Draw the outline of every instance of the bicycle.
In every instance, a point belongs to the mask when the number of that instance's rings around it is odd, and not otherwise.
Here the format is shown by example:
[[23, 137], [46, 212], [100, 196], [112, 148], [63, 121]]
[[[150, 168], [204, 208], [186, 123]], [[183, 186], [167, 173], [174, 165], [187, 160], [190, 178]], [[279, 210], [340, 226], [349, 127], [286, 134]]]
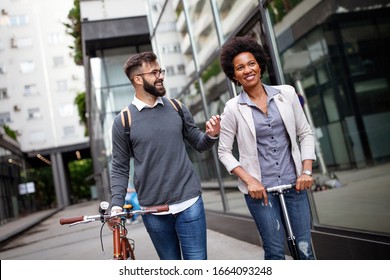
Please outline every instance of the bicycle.
[[294, 183], [291, 184], [281, 185], [267, 188], [267, 192], [270, 193], [274, 193], [278, 194], [283, 214], [287, 231], [288, 235], [287, 241], [288, 241], [292, 256], [294, 260], [299, 260], [299, 255], [296, 242], [295, 237], [293, 233], [289, 217], [285, 201], [284, 194], [286, 190], [294, 188], [297, 185]]
[[154, 213], [168, 211], [170, 206], [166, 205], [161, 205], [149, 207], [143, 207], [139, 210], [132, 210], [132, 205], [128, 204], [123, 206], [124, 211], [111, 214], [108, 209], [110, 204], [106, 201], [102, 201], [99, 206], [99, 214], [95, 215], [60, 218], [60, 224], [62, 225], [69, 224], [70, 227], [80, 224], [85, 224], [90, 222], [99, 221], [102, 223], [100, 234], [100, 238], [103, 252], [102, 230], [106, 224], [113, 233], [113, 260], [123, 260], [130, 259], [135, 260], [135, 256], [134, 252], [135, 248], [135, 241], [127, 237], [128, 231], [126, 228], [126, 219], [131, 218], [135, 214], [141, 214], [141, 215]]

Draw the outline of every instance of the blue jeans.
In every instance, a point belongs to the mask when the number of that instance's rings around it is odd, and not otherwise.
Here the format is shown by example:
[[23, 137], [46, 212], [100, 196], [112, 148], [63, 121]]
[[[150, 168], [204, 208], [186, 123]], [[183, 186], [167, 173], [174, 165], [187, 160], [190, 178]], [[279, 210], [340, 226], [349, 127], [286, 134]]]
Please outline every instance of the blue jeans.
[[148, 232], [160, 259], [163, 260], [203, 260], [207, 259], [207, 248], [206, 225], [204, 206], [201, 195], [198, 200], [192, 206], [181, 212], [174, 215], [170, 214], [164, 215], [156, 215], [150, 214], [142, 216], [144, 224]]
[[[249, 210], [254, 220], [263, 242], [263, 246], [266, 260], [285, 259], [285, 242], [287, 234], [285, 228], [283, 214], [278, 195], [274, 195], [270, 193], [268, 195], [269, 202], [268, 206], [263, 205], [263, 200], [253, 199], [249, 195], [245, 195], [245, 199]], [[287, 190], [284, 195], [291, 226], [295, 239], [300, 259], [314, 259], [311, 243], [311, 225], [310, 210], [306, 191], [302, 191], [298, 192], [295, 190]]]

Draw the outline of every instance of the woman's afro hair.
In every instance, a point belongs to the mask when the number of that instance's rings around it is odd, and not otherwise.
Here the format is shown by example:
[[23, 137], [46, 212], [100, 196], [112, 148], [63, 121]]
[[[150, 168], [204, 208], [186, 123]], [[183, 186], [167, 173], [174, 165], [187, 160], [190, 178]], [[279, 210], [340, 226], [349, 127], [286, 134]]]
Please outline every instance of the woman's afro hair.
[[261, 76], [266, 72], [267, 56], [261, 45], [255, 40], [248, 36], [244, 36], [242, 37], [234, 37], [227, 41], [223, 46], [221, 50], [220, 57], [220, 63], [223, 70], [226, 75], [231, 81], [236, 82], [234, 79], [234, 69], [233, 60], [237, 55], [241, 53], [246, 52], [252, 53], [255, 58], [261, 69]]

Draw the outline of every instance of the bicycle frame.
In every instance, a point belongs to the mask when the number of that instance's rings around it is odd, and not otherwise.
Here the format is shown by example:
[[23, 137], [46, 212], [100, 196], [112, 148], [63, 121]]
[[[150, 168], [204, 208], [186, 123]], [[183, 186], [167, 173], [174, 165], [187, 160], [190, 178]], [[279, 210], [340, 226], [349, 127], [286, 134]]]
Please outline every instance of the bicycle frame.
[[109, 228], [113, 231], [113, 259], [116, 260], [124, 260], [130, 258], [134, 260], [135, 260], [134, 248], [133, 247], [130, 243], [127, 237], [127, 230], [125, 226], [125, 219], [121, 218], [117, 218], [121, 220], [113, 225], [109, 224]]
[[123, 207], [125, 211], [111, 214], [107, 213], [109, 203], [103, 201], [100, 205], [99, 210], [100, 214], [96, 215], [84, 216], [80, 216], [65, 218], [60, 218], [60, 225], [69, 224], [70, 227], [76, 225], [83, 223], [87, 223], [95, 221], [100, 221], [103, 223], [102, 227], [107, 223], [111, 231], [112, 229], [113, 241], [113, 260], [122, 260], [130, 258], [135, 260], [134, 249], [132, 245], [127, 237], [126, 220], [128, 218], [135, 214], [147, 214], [161, 212], [170, 210], [168, 205], [162, 205], [144, 208], [142, 208], [139, 210], [131, 210], [132, 206], [130, 205], [126, 205]]

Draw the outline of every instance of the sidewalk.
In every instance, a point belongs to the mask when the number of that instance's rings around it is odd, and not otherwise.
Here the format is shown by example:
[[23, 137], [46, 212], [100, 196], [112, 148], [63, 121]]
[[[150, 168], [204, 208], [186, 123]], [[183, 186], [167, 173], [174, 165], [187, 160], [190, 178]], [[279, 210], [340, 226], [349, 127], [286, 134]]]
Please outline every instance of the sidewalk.
[[[212, 260], [235, 259], [247, 260], [264, 259], [264, 252], [262, 248], [256, 245], [234, 238], [213, 230], [207, 229], [208, 259]], [[74, 216], [80, 211], [83, 213], [91, 213], [96, 210], [96, 200], [70, 206], [63, 209], [56, 209], [37, 212], [0, 226], [0, 245], [7, 244], [8, 241], [12, 242], [11, 239], [44, 221], [54, 217], [51, 216]], [[136, 240], [148, 248], [150, 242], [150, 250], [144, 250], [138, 253], [138, 257], [141, 259], [158, 259], [158, 258], [151, 244], [149, 236], [148, 236], [143, 229], [141, 234], [137, 234]], [[142, 221], [140, 224], [134, 225], [138, 228], [144, 227]], [[7, 252], [3, 252], [3, 258], [8, 259]], [[29, 254], [28, 257], [35, 259], [33, 255]], [[78, 259], [83, 259], [83, 257], [74, 257]], [[291, 257], [287, 256], [285, 257], [288, 259]]]
[[[322, 224], [329, 224], [333, 226], [348, 227], [363, 230], [387, 233], [390, 233], [390, 222], [389, 224], [390, 210], [388, 184], [390, 180], [390, 164], [384, 164], [377, 167], [357, 170], [340, 171], [336, 173], [343, 185], [344, 186], [334, 191], [315, 192], [314, 194], [319, 220]], [[208, 242], [214, 255], [210, 256], [210, 259], [225, 259], [227, 248], [238, 255], [236, 259], [263, 259], [263, 251], [261, 247], [230, 237], [219, 232], [208, 229]], [[68, 209], [75, 209], [79, 205], [73, 205], [63, 209], [55, 209], [42, 211], [31, 214], [0, 226], [0, 245], [11, 239], [59, 212], [63, 211], [64, 217]], [[90, 201], [91, 211], [96, 211], [96, 201]], [[240, 211], [236, 207], [235, 212]]]
[[22, 233], [27, 230], [43, 221], [49, 217], [62, 210], [60, 209], [49, 209], [51, 210], [46, 210], [33, 213], [17, 219], [2, 225], [0, 225], [0, 244]]

